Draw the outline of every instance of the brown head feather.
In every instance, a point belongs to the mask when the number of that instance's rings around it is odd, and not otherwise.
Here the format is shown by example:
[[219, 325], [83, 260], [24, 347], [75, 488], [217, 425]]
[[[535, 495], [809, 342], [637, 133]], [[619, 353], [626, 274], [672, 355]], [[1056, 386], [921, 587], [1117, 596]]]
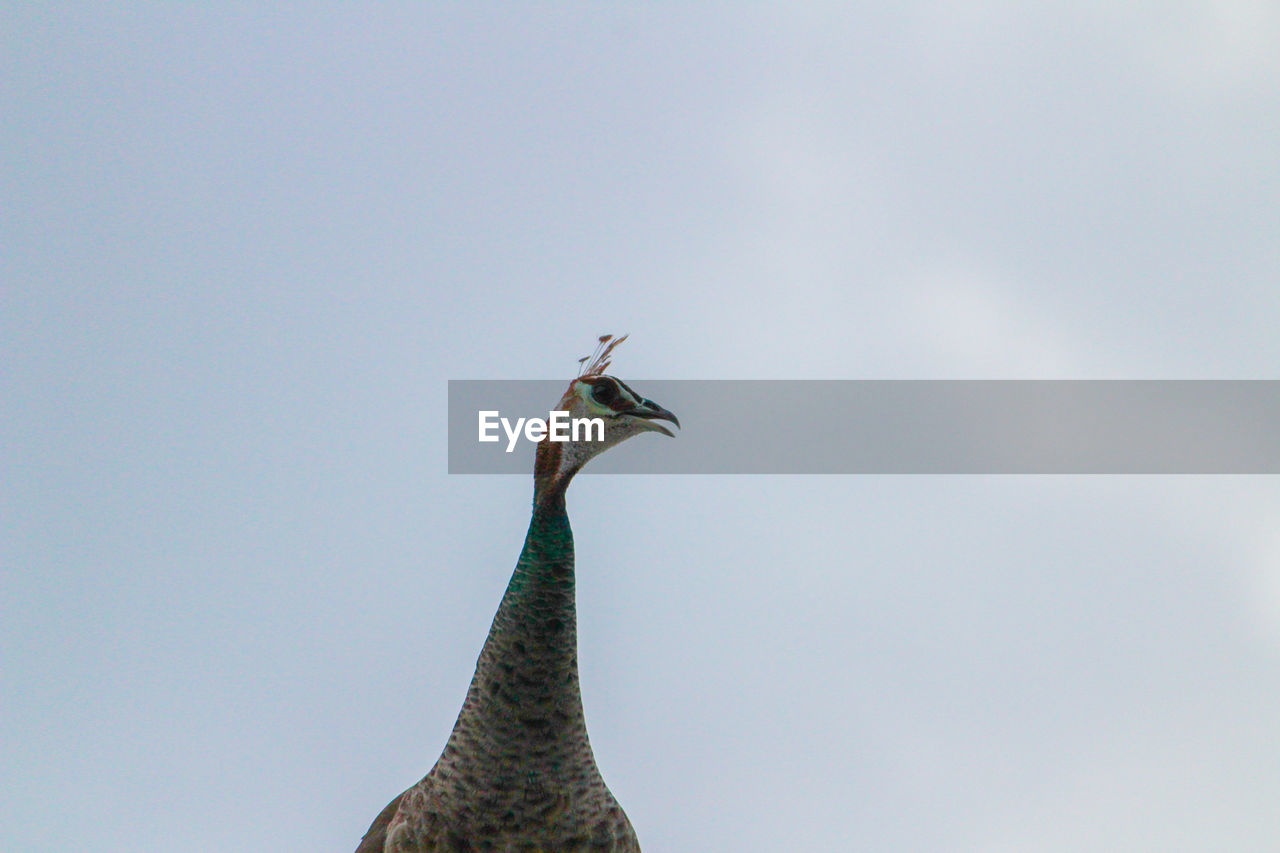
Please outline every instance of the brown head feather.
[[615, 338], [611, 335], [606, 334], [599, 337], [597, 347], [592, 355], [579, 360], [582, 365], [579, 372], [578, 378], [603, 374], [611, 362], [611, 354], [615, 347], [627, 339], [628, 335]]

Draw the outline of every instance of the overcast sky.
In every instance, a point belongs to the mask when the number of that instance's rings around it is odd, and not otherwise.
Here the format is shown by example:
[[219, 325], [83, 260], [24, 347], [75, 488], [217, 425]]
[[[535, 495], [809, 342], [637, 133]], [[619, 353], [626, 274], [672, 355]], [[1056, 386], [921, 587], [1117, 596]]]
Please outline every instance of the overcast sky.
[[[630, 333], [612, 371], [625, 379], [1280, 378], [1280, 7], [1273, 2], [802, 4], [282, 4], [6, 4], [0, 12], [0, 299], [0, 775], [0, 847], [9, 850], [350, 851], [381, 806], [428, 771], [447, 738], [527, 526], [530, 478], [446, 475], [446, 380], [570, 377], [600, 332]], [[649, 853], [700, 851], [1272, 851], [1280, 842], [1280, 485], [1274, 477], [581, 477], [568, 496], [577, 540], [582, 686], [596, 758]], [[685, 430], [752, 431], [747, 422], [685, 423]], [[661, 457], [670, 439], [642, 435], [643, 451]], [[822, 423], [820, 398], [796, 422]]]

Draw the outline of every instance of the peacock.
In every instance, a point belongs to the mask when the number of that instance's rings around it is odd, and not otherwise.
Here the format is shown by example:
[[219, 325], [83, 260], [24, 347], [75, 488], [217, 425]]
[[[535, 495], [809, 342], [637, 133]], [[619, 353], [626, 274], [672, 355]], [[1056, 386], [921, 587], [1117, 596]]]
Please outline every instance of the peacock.
[[659, 420], [679, 426], [677, 417], [606, 372], [614, 349], [627, 338], [604, 335], [555, 408], [575, 417], [601, 418], [605, 425], [603, 438], [589, 430], [576, 442], [541, 441], [536, 449], [532, 516], [523, 549], [494, 619], [457, 721], [438, 761], [423, 779], [391, 801], [373, 822], [355, 853], [425, 853], [433, 851], [639, 852], [639, 843], [629, 820], [601, 777], [588, 738], [581, 700], [577, 662], [574, 547], [564, 494], [572, 478], [591, 458], [635, 435], [651, 431], [674, 436]]

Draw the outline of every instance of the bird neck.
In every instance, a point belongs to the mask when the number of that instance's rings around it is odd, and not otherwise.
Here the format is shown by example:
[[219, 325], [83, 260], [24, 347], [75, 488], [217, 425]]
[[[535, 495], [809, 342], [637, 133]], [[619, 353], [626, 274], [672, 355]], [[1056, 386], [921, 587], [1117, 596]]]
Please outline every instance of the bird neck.
[[465, 702], [441, 762], [463, 772], [490, 774], [492, 778], [510, 777], [512, 785], [535, 779], [594, 771], [594, 761], [586, 735], [578, 681], [573, 538], [561, 490], [536, 502], [524, 547], [492, 625]]
[[[558, 505], [560, 513], [564, 515], [564, 501], [566, 490], [575, 475], [598, 450], [570, 442], [555, 442], [543, 439], [537, 446], [535, 453], [534, 488], [534, 500], [535, 514], [544, 503], [551, 509]], [[567, 515], [564, 522], [567, 528]]]

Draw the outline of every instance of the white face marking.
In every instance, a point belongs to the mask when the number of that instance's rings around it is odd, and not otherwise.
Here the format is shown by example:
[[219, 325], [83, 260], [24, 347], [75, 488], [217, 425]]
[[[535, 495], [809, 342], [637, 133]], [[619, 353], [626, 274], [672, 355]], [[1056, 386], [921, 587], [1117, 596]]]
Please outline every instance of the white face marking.
[[588, 410], [606, 416], [616, 416], [620, 411], [624, 412], [641, 404], [641, 400], [620, 382], [610, 377], [601, 377], [594, 382], [578, 380], [575, 384], [575, 393], [582, 401]]

